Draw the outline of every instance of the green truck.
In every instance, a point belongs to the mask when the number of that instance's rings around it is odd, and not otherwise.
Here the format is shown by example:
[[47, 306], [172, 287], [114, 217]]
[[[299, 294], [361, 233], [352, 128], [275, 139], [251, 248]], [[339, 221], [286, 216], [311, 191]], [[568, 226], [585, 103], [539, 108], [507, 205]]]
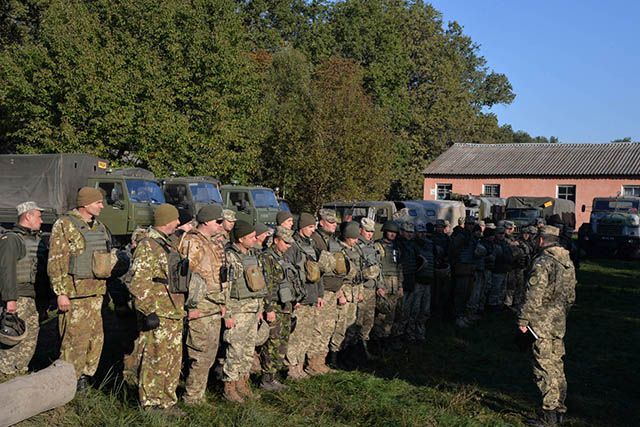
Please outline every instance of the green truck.
[[195, 217], [197, 213], [203, 206], [211, 204], [223, 204], [222, 197], [220, 190], [220, 183], [217, 179], [206, 176], [181, 177], [173, 176], [162, 180], [161, 179], [165, 198], [167, 202], [176, 206], [180, 214], [181, 224]]
[[[593, 199], [589, 225], [582, 226], [579, 235], [581, 247], [585, 249], [589, 254], [602, 254], [606, 253], [637, 258], [640, 254], [640, 197], [599, 197]], [[586, 211], [586, 206], [582, 205], [582, 212]]]
[[231, 209], [237, 211], [237, 218], [253, 224], [260, 222], [272, 227], [276, 227], [276, 217], [280, 207], [276, 196], [273, 190], [269, 188], [258, 186], [244, 186], [231, 184], [221, 186], [222, 201], [225, 208]]
[[565, 226], [573, 230], [576, 224], [575, 209], [575, 203], [569, 200], [546, 197], [512, 196], [506, 200], [505, 213], [505, 219], [513, 221], [518, 229], [535, 223], [538, 218], [548, 221], [553, 215], [558, 215]]
[[120, 246], [129, 242], [131, 233], [138, 227], [152, 225], [154, 208], [165, 201], [162, 189], [151, 172], [138, 168], [121, 169], [112, 171], [105, 160], [87, 154], [35, 154], [33, 155], [0, 155], [0, 223], [4, 226], [8, 226], [16, 221], [16, 206], [25, 201], [34, 201], [45, 210], [43, 214], [43, 230], [48, 231], [57, 218], [74, 207], [78, 189], [84, 186], [88, 186], [101, 189], [105, 195], [104, 206], [99, 218], [109, 229], [114, 238], [114, 243]]

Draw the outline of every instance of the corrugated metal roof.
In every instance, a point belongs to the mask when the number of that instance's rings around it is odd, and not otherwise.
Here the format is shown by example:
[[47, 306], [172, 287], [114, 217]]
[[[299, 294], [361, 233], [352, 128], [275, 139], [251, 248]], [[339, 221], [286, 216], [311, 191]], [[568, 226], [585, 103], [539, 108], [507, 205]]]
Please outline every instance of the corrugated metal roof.
[[423, 172], [428, 176], [457, 175], [500, 176], [640, 176], [640, 143], [569, 144], [559, 143], [527, 143], [525, 144], [455, 144], [431, 163]]

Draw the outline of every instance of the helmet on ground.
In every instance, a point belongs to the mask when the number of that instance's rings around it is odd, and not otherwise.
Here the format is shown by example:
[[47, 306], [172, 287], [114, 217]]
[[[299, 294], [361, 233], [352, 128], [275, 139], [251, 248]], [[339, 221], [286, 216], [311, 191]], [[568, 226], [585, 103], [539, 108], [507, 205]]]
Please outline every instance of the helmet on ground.
[[1, 343], [7, 346], [14, 346], [23, 340], [27, 334], [27, 325], [23, 320], [19, 318], [17, 314], [4, 312], [0, 316], [0, 343]]

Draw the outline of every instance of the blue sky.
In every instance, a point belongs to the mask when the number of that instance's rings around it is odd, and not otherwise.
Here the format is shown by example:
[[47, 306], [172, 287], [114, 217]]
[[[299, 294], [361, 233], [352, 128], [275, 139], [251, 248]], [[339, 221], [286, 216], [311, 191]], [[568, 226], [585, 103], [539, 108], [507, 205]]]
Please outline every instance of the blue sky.
[[591, 0], [528, 0], [435, 0], [430, 3], [442, 13], [445, 22], [455, 20], [464, 27], [464, 32], [480, 45], [480, 54], [486, 58], [488, 66], [495, 71], [507, 74], [517, 98], [511, 105], [493, 107], [501, 124], [511, 124], [515, 130], [523, 130], [534, 136], [558, 136], [561, 142], [607, 142], [615, 138], [631, 137], [633, 141], [640, 141], [640, 1], [624, 0], [595, 1]]

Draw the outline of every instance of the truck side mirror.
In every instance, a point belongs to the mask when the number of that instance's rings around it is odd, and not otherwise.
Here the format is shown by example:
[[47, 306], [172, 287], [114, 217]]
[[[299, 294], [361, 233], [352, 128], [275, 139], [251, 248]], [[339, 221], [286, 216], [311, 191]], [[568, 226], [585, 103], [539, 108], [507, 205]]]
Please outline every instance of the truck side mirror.
[[583, 214], [586, 210], [586, 206], [584, 203], [581, 207], [581, 212], [583, 212]]

